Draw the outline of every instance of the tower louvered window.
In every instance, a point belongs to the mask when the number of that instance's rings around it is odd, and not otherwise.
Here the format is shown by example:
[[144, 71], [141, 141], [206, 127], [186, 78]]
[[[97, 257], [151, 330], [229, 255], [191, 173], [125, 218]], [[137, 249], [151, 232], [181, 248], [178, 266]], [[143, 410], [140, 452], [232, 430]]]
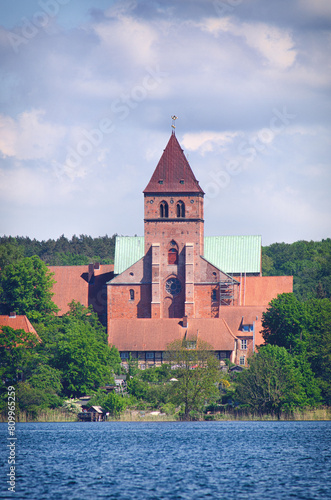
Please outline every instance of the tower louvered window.
[[185, 205], [182, 201], [178, 201], [177, 206], [177, 217], [185, 217]]
[[160, 217], [163, 218], [168, 218], [168, 203], [166, 201], [162, 201], [160, 204]]

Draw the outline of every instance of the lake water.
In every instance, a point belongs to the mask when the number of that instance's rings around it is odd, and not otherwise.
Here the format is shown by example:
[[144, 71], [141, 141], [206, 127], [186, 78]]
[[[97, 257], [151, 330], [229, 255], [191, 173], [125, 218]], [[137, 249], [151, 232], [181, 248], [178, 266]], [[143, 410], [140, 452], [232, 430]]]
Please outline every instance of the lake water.
[[[190, 423], [144, 422], [132, 423], [106, 422], [102, 423], [42, 423], [18, 424], [16, 430], [16, 493], [8, 493], [5, 477], [9, 470], [8, 459], [9, 447], [1, 446], [1, 471], [0, 498], [31, 499], [86, 499], [146, 500], [257, 499], [287, 500], [292, 499], [331, 499], [331, 422], [194, 422]], [[6, 445], [8, 433], [6, 424], [0, 424], [0, 441]]]

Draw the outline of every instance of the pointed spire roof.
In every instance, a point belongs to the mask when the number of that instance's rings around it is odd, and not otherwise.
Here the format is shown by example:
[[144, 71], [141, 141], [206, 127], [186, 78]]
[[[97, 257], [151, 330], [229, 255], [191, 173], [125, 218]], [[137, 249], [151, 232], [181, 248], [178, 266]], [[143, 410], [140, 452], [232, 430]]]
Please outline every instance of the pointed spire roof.
[[195, 177], [174, 133], [173, 132], [159, 162], [148, 184], [143, 193], [160, 193], [164, 192], [179, 193], [199, 193], [204, 194]]

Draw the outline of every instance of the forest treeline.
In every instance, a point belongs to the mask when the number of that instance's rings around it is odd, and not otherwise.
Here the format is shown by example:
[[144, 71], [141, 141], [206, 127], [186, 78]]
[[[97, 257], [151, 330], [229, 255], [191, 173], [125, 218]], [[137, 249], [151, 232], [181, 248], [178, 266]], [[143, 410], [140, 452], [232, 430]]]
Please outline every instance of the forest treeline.
[[[275, 243], [262, 248], [262, 270], [264, 276], [294, 275], [294, 293], [298, 299], [305, 300], [316, 298], [331, 298], [331, 238], [320, 241], [298, 241], [292, 244], [282, 243]], [[52, 239], [40, 241], [26, 237], [0, 237], [0, 269], [15, 260], [36, 255], [48, 265], [84, 265], [94, 261], [103, 264], [113, 263], [115, 248], [116, 233], [112, 236], [104, 236], [95, 238], [85, 235], [73, 236], [70, 240], [63, 235], [56, 240]]]
[[298, 241], [291, 244], [281, 243], [275, 243], [262, 248], [262, 271], [264, 276], [269, 276], [294, 275], [293, 293], [300, 300], [331, 298], [331, 239], [327, 238], [317, 242], [311, 241]]
[[48, 265], [55, 266], [78, 265], [84, 265], [93, 262], [98, 262], [102, 264], [112, 264], [114, 259], [116, 234], [112, 236], [104, 236], [93, 238], [87, 235], [73, 236], [70, 240], [63, 235], [56, 240], [52, 239], [39, 241], [28, 237], [15, 236], [17, 237], [6, 236], [0, 237], [0, 267], [3, 267], [13, 261], [13, 257], [18, 258], [37, 256]]

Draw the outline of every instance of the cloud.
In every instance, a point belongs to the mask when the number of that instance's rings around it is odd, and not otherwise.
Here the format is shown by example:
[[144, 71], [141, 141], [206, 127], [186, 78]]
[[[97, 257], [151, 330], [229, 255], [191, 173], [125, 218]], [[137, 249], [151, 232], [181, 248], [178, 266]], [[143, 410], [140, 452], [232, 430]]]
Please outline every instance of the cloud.
[[[0, 27], [0, 54], [2, 65], [0, 104], [0, 202], [13, 234], [22, 229], [45, 238], [62, 234], [106, 232], [128, 234], [142, 233], [142, 191], [151, 176], [171, 133], [171, 115], [177, 114], [176, 134], [203, 189], [216, 182], [217, 193], [206, 208], [206, 231], [210, 234], [263, 233], [264, 243], [289, 238], [296, 239], [311, 234], [311, 238], [326, 237], [330, 229], [324, 214], [330, 215], [329, 199], [330, 181], [330, 51], [330, 2], [301, 0], [220, 2], [231, 7], [222, 15], [213, 2], [202, 0], [170, 0], [164, 3], [153, 0], [119, 1], [85, 0], [77, 4], [70, 1], [53, 19], [49, 31], [41, 28], [14, 52], [8, 40], [8, 30]], [[18, 1], [11, 9], [9, 29], [18, 34], [22, 31], [22, 18], [34, 19], [33, 6], [22, 10]], [[278, 132], [273, 130], [274, 108], [296, 116], [283, 127], [278, 118]], [[111, 133], [92, 134], [106, 118], [114, 127]], [[79, 158], [68, 166], [67, 159], [72, 150]], [[224, 186], [219, 184], [223, 178], [230, 179]], [[235, 164], [239, 166], [236, 172], [229, 167]], [[295, 217], [287, 213], [296, 209]]]
[[234, 138], [238, 136], [238, 132], [221, 132], [205, 131], [203, 132], [191, 133], [187, 133], [183, 135], [182, 145], [188, 150], [195, 151], [199, 151], [200, 154], [203, 155], [207, 152], [212, 152], [217, 148], [219, 151], [225, 148], [225, 146], [232, 142]]
[[120, 15], [115, 18], [113, 17], [106, 22], [94, 25], [94, 31], [98, 36], [102, 44], [103, 49], [107, 52], [112, 59], [120, 58], [126, 64], [135, 66], [138, 65], [146, 66], [155, 63], [155, 56], [154, 45], [158, 39], [158, 34], [149, 24], [125, 15]]
[[265, 60], [268, 65], [282, 69], [286, 69], [292, 66], [296, 57], [296, 52], [294, 49], [294, 42], [290, 33], [288, 30], [281, 29], [266, 23], [240, 23], [233, 21], [228, 17], [226, 18], [208, 18], [197, 24], [201, 29], [210, 33], [217, 37], [221, 34], [227, 33], [229, 35], [243, 38], [248, 46], [256, 50]]
[[64, 127], [55, 125], [42, 120], [46, 112], [42, 110], [33, 110], [21, 113], [16, 120], [7, 116], [0, 115], [0, 128], [1, 132], [0, 141], [0, 150], [4, 156], [13, 156], [20, 160], [47, 159], [53, 154], [57, 147], [65, 132]]

